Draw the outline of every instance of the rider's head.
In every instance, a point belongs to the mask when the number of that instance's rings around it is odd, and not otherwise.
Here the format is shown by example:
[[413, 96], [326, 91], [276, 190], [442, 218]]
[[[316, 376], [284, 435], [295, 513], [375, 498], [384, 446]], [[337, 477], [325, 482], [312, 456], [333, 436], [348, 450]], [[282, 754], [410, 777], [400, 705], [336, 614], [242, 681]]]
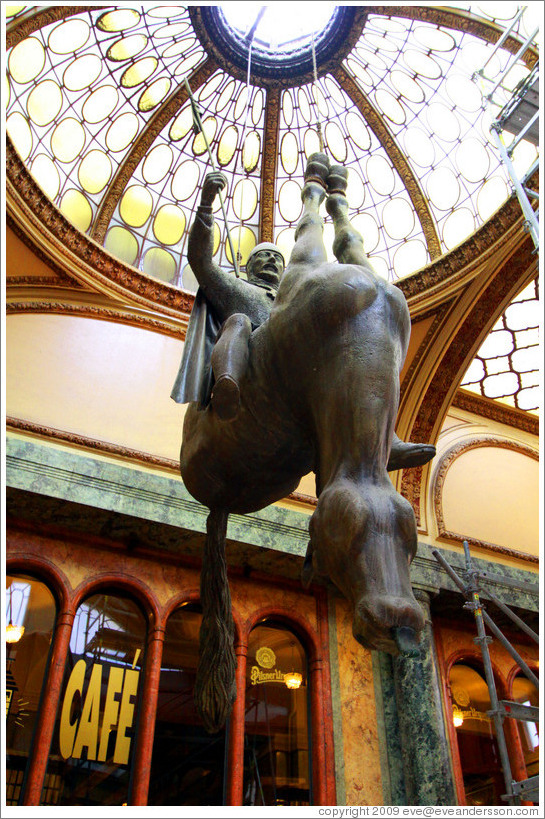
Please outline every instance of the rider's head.
[[249, 255], [246, 266], [246, 272], [247, 278], [250, 283], [265, 283], [272, 286], [278, 287], [285, 265], [284, 256], [277, 246], [268, 242], [264, 242], [255, 246]]

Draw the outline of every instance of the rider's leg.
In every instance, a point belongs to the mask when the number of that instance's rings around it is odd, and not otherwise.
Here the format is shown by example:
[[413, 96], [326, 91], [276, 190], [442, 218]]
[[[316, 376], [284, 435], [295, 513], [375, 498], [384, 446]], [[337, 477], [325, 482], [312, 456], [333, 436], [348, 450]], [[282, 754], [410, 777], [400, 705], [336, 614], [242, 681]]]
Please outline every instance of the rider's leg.
[[224, 322], [221, 332], [212, 352], [211, 361], [215, 382], [211, 397], [211, 403], [214, 410], [222, 420], [231, 420], [237, 415], [240, 404], [240, 392], [239, 385], [248, 365], [249, 353], [248, 342], [252, 329], [250, 319], [244, 314], [234, 314]]

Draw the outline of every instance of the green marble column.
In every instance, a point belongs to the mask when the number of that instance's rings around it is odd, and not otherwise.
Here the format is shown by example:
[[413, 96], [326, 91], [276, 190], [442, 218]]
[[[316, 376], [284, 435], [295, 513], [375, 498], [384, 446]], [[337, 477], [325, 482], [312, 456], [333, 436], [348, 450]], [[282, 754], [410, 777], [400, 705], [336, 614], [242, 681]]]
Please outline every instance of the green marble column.
[[426, 619], [426, 625], [421, 638], [421, 651], [418, 657], [400, 656], [393, 658], [393, 671], [396, 705], [406, 798], [409, 805], [435, 806], [456, 805], [449, 749], [444, 720], [431, 622], [429, 592], [415, 587], [415, 595], [423, 609]]

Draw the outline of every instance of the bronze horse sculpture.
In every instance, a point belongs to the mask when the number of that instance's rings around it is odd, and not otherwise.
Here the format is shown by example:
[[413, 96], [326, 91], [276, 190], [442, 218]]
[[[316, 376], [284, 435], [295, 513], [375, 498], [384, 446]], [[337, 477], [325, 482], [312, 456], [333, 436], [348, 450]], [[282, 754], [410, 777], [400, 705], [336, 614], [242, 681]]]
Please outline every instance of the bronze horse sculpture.
[[[235, 378], [219, 379], [236, 391], [234, 411], [225, 412], [221, 401], [192, 401], [186, 411], [181, 452], [181, 474], [188, 491], [209, 509], [201, 579], [202, 606], [201, 653], [194, 698], [208, 731], [217, 731], [223, 724], [236, 694], [234, 679], [233, 625], [225, 561], [225, 544], [228, 514], [253, 512], [287, 496], [311, 470], [316, 473], [317, 507], [309, 522], [310, 539], [303, 574], [307, 584], [315, 577], [329, 578], [349, 601], [353, 612], [353, 635], [362, 645], [396, 654], [405, 643], [415, 645], [425, 620], [411, 589], [409, 570], [418, 543], [413, 507], [395, 490], [387, 471], [403, 463], [404, 448], [410, 447], [407, 465], [422, 464], [434, 455], [434, 447], [400, 442], [394, 432], [399, 399], [399, 374], [406, 355], [410, 332], [410, 315], [402, 291], [373, 273], [360, 236], [349, 223], [346, 195], [347, 171], [340, 166], [330, 167], [327, 157], [319, 153], [309, 158], [302, 195], [304, 212], [298, 224], [294, 248], [266, 320], [249, 320], [236, 314], [228, 319], [225, 335], [232, 347], [228, 324], [237, 325], [238, 341], [246, 353]], [[322, 238], [323, 224], [318, 208], [327, 195], [326, 207], [336, 229], [333, 249], [337, 262], [328, 262]], [[195, 243], [190, 262], [194, 268], [202, 264], [202, 246], [197, 252]]]

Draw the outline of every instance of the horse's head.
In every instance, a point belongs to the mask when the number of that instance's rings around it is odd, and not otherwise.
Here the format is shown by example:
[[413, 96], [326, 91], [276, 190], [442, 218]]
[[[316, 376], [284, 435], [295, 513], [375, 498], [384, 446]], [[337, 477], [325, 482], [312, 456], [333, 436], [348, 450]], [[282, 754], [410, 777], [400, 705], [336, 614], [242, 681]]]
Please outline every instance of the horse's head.
[[403, 641], [398, 635], [410, 635], [409, 628], [418, 635], [424, 625], [423, 613], [413, 594], [410, 581], [409, 566], [416, 552], [417, 542], [416, 524], [412, 507], [393, 487], [387, 480], [379, 485], [373, 482], [342, 479], [331, 484], [321, 494], [310, 527], [314, 569], [320, 574], [328, 576], [352, 603], [354, 612], [353, 631], [355, 638], [365, 647], [397, 654]]

